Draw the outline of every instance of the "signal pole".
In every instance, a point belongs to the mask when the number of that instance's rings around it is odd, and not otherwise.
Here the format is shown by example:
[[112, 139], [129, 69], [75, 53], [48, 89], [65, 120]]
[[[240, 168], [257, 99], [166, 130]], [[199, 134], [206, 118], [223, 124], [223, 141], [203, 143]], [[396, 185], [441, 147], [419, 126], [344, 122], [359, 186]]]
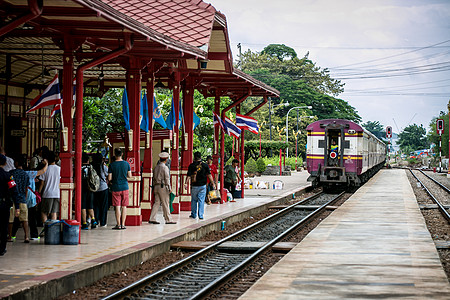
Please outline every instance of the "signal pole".
[[449, 149], [448, 158], [449, 158], [448, 167], [447, 167], [448, 169], [447, 178], [450, 178], [450, 101], [449, 99], [448, 108], [449, 124], [449, 147], [448, 151]]

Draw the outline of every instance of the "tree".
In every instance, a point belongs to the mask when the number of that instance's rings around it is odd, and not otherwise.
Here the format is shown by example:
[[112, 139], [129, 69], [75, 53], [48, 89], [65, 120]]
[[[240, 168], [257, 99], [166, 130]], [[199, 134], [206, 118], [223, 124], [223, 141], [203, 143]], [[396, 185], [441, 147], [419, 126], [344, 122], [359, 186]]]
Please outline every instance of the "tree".
[[261, 174], [262, 173], [266, 170], [266, 165], [263, 158], [261, 157], [259, 157], [256, 161], [257, 168], [257, 172]]
[[400, 147], [403, 152], [408, 153], [412, 150], [412, 151], [424, 149], [428, 149], [430, 145], [426, 136], [426, 130], [422, 125], [418, 126], [417, 124], [413, 124], [408, 126], [399, 134], [399, 138], [398, 143]]
[[448, 145], [449, 137], [449, 115], [442, 111], [441, 110], [439, 117], [437, 117], [433, 118], [429, 125], [430, 130], [427, 136], [429, 141], [435, 145], [436, 146], [432, 149], [434, 153], [439, 154], [439, 136], [436, 131], [436, 120], [439, 119], [443, 119], [444, 121], [444, 132], [441, 137], [442, 141], [442, 155], [448, 157], [449, 153], [449, 143]]
[[283, 44], [271, 44], [267, 46], [266, 46], [261, 53], [266, 54], [272, 57], [276, 57], [281, 61], [282, 61], [286, 58], [292, 59], [297, 57], [297, 54], [294, 49], [291, 48]]
[[367, 121], [367, 122], [360, 125], [373, 134], [378, 138], [383, 140], [384, 138], [385, 140], [386, 135], [384, 126], [378, 121]]
[[257, 166], [256, 162], [253, 158], [249, 158], [246, 163], [245, 166], [245, 171], [249, 174], [255, 174], [257, 171]]
[[[290, 107], [310, 105], [312, 107], [312, 114], [317, 116], [319, 119], [332, 118], [339, 118], [359, 122], [361, 119], [356, 110], [345, 101], [336, 97], [343, 92], [343, 86], [345, 85], [338, 80], [331, 78], [328, 69], [323, 69], [319, 67], [308, 58], [308, 54], [302, 58], [298, 58], [296, 54], [290, 53], [295, 50], [283, 45], [269, 45], [260, 53], [248, 51], [243, 54], [242, 65], [243, 71], [248, 73], [257, 79], [279, 90], [282, 101], [290, 103]], [[282, 107], [275, 114], [280, 117], [286, 116], [289, 107]]]

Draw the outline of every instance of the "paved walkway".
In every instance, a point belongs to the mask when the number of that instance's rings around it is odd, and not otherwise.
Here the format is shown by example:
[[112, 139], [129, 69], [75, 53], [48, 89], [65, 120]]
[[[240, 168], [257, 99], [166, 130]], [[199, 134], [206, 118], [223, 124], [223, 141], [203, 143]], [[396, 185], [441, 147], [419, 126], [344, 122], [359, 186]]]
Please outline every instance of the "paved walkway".
[[[270, 203], [281, 197], [289, 195], [293, 192], [309, 185], [304, 178], [306, 173], [295, 173], [289, 179], [283, 177], [286, 183], [284, 190], [278, 190], [270, 195], [262, 196], [258, 195], [261, 190], [251, 190], [244, 199], [239, 199], [235, 202], [205, 206], [205, 220], [194, 220], [188, 217], [191, 212], [183, 211], [172, 218], [178, 223], [174, 225], [161, 224], [157, 225], [145, 223], [141, 226], [129, 227], [125, 230], [110, 230], [115, 225], [113, 211], [109, 211], [108, 222], [108, 227], [85, 231], [81, 231], [81, 245], [45, 245], [43, 238], [28, 244], [23, 243], [23, 230], [19, 229], [15, 242], [8, 243], [6, 256], [0, 257], [0, 298], [34, 287], [36, 288], [35, 293], [39, 293], [39, 289], [44, 289], [42, 284], [54, 283], [49, 289], [47, 299], [65, 292], [61, 289], [76, 289], [76, 281], [81, 281], [97, 276], [109, 268], [109, 263], [115, 267], [120, 264], [124, 268], [128, 266], [134, 261], [141, 261], [155, 256], [155, 251], [166, 251], [173, 241], [196, 238], [205, 234], [211, 230], [219, 229], [221, 220], [237, 221], [234, 216]], [[73, 278], [64, 284], [57, 281], [69, 276]], [[156, 219], [163, 223], [161, 208]], [[40, 299], [34, 294], [33, 299]], [[86, 273], [89, 269], [93, 273]], [[270, 179], [262, 177], [265, 181]]]
[[427, 228], [404, 170], [392, 169], [381, 171], [327, 218], [239, 299], [387, 299], [395, 298], [410, 299], [450, 299], [450, 285], [444, 272], [434, 243]]

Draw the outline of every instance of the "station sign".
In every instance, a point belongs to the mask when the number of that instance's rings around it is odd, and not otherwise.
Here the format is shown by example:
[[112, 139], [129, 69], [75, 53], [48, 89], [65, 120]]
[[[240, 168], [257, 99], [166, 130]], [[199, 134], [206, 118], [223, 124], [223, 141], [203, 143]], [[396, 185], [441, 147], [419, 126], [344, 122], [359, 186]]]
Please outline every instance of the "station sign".
[[22, 138], [26, 136], [26, 130], [22, 129], [14, 129], [16, 130], [11, 130], [10, 136], [11, 135], [13, 137], [18, 137]]
[[441, 134], [444, 133], [444, 120], [442, 119], [437, 119], [436, 124], [436, 130], [439, 135], [443, 135]]
[[388, 138], [392, 138], [392, 128], [391, 126], [387, 126], [386, 129], [386, 137]]
[[58, 137], [58, 132], [56, 131], [43, 131], [43, 138], [46, 139], [57, 139]]

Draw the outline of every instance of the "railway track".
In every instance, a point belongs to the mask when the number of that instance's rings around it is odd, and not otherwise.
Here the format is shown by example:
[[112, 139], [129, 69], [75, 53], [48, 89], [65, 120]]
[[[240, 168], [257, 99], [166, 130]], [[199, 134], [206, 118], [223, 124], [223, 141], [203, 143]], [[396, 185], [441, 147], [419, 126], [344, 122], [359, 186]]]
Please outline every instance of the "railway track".
[[289, 206], [268, 217], [221, 240], [170, 266], [152, 274], [102, 299], [200, 299], [212, 294], [219, 287], [265, 253], [270, 250], [273, 245], [287, 237], [316, 216], [341, 197], [344, 193], [336, 195], [319, 193]]
[[430, 197], [437, 206], [439, 210], [447, 220], [450, 223], [450, 214], [449, 210], [445, 206], [450, 206], [450, 189], [445, 186], [437, 181], [433, 178], [428, 175], [421, 170], [417, 169], [416, 170], [410, 169], [411, 173], [414, 177], [421, 185], [425, 190]]

